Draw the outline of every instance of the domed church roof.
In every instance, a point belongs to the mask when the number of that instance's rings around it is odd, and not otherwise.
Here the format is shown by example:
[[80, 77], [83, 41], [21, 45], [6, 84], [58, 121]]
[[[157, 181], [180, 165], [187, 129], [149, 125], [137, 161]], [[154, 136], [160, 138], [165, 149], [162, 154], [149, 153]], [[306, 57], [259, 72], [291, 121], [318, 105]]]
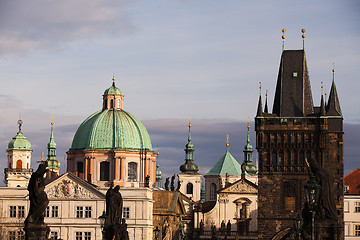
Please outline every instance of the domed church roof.
[[109, 105], [107, 102], [116, 97], [123, 97], [120, 89], [116, 88], [114, 81], [112, 86], [104, 92], [104, 105], [103, 110], [96, 112], [87, 118], [79, 127], [73, 139], [72, 145], [69, 151], [95, 150], [102, 151], [116, 150], [137, 151], [146, 149], [152, 151], [151, 141], [148, 133], [143, 124], [135, 117], [122, 109], [122, 105]]

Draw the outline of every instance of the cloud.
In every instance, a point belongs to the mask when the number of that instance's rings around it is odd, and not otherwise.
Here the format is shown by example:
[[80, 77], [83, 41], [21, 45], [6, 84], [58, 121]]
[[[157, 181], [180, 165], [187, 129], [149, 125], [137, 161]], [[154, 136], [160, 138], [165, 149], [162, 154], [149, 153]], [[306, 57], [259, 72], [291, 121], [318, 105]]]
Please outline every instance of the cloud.
[[45, 1], [35, 0], [31, 1], [21, 0], [15, 0], [13, 1], [2, 1], [0, 4], [0, 55], [4, 55], [9, 53], [20, 52], [36, 48], [46, 48], [48, 49], [61, 47], [68, 42], [90, 38], [102, 35], [116, 35], [120, 33], [129, 31], [132, 27], [126, 18], [123, 9], [128, 0], [112, 1], [84, 0]]
[[[191, 138], [195, 148], [194, 157], [194, 162], [199, 165], [201, 174], [207, 173], [211, 168], [221, 157], [225, 152], [226, 134], [229, 134], [230, 140], [230, 145], [229, 150], [239, 163], [243, 162], [243, 150], [246, 143], [247, 131], [247, 123], [242, 121], [228, 120], [192, 119]], [[0, 128], [0, 148], [6, 150], [8, 143], [17, 131], [17, 117], [16, 112], [19, 111], [27, 112], [23, 119], [24, 121], [23, 132], [32, 145], [33, 152], [32, 157], [32, 168], [36, 168], [37, 161], [41, 160], [41, 152], [44, 152], [44, 158], [46, 158], [47, 151], [46, 146], [49, 140], [50, 128], [49, 120], [50, 113], [42, 112], [35, 109], [22, 110], [21, 103], [0, 95], [0, 112], [2, 112], [0, 120], [3, 123]], [[159, 151], [158, 161], [164, 178], [179, 173], [179, 168], [181, 164], [185, 163], [185, 154], [184, 150], [187, 143], [188, 135], [188, 121], [185, 119], [162, 119], [158, 120], [142, 120], [149, 133], [152, 141], [154, 151]], [[57, 116], [54, 127], [54, 135], [57, 146], [57, 158], [61, 164], [61, 173], [66, 172], [66, 151], [70, 148], [73, 137], [80, 124], [84, 119], [74, 116]], [[344, 140], [344, 151], [345, 175], [354, 169], [359, 167], [357, 151], [360, 133], [360, 124], [349, 124], [345, 123], [344, 126], [345, 135]], [[250, 139], [254, 149], [253, 157], [256, 164], [257, 158], [254, 125], [251, 122], [250, 135]], [[6, 168], [7, 159], [5, 151], [1, 151], [0, 160], [0, 169]], [[12, 102], [16, 109], [6, 108], [8, 102]], [[3, 171], [0, 171], [0, 178], [3, 178]], [[8, 118], [3, 116], [11, 116]]]

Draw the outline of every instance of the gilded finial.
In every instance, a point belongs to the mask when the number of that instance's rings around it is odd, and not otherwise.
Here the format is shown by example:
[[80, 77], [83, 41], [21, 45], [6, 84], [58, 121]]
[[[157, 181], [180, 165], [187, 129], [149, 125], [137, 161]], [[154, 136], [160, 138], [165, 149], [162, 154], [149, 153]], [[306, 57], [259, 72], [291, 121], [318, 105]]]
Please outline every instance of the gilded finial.
[[191, 115], [189, 115], [189, 125], [188, 125], [190, 129], [191, 125]]
[[51, 125], [53, 125], [53, 116], [51, 116]]
[[323, 82], [321, 82], [321, 95], [323, 95]]
[[266, 90], [266, 98], [268, 95], [268, 90]]
[[112, 85], [115, 86], [115, 73], [113, 73], [113, 76], [112, 81], [113, 81]]
[[261, 81], [259, 81], [259, 86], [260, 94], [261, 96], [261, 90], [262, 86], [261, 85]]
[[229, 135], [227, 133], [226, 138], [226, 148], [230, 147], [229, 146]]
[[159, 145], [157, 145], [157, 155], [159, 155], [159, 151], [158, 148], [159, 150]]
[[282, 39], [283, 43], [282, 45], [282, 49], [284, 52], [284, 48], [285, 34], [286, 30], [284, 29], [282, 29], [282, 34], [283, 32]]
[[305, 29], [301, 29], [301, 31], [303, 34], [302, 33], [303, 44], [303, 48], [304, 50], [304, 46], [305, 34]]
[[247, 126], [249, 130], [250, 127], [250, 117], [248, 115], [248, 123]]

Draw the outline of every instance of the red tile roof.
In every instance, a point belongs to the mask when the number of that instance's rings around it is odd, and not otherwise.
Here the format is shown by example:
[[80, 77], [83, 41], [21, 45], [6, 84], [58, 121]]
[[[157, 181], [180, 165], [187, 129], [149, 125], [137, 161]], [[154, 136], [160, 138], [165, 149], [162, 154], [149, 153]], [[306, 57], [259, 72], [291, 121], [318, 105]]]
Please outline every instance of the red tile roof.
[[349, 186], [347, 194], [360, 194], [360, 169], [358, 168], [356, 169], [344, 177], [344, 184], [345, 186]]

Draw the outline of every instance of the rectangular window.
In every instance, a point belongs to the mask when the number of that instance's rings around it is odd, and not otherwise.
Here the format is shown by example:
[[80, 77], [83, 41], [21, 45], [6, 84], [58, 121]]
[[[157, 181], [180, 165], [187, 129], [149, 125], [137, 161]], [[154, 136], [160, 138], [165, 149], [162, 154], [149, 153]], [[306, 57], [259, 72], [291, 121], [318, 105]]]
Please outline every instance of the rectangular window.
[[58, 238], [58, 232], [51, 232], [51, 238], [57, 240]]
[[14, 218], [16, 217], [16, 206], [10, 206], [9, 217]]
[[18, 206], [18, 218], [24, 218], [25, 216], [25, 210], [24, 206]]
[[9, 231], [9, 240], [16, 240], [16, 232], [14, 231]]
[[84, 240], [91, 240], [91, 232], [84, 232]]
[[76, 232], [76, 240], [83, 240], [82, 236], [82, 232]]
[[50, 217], [50, 206], [47, 206], [46, 210], [44, 214], [44, 217]]
[[90, 205], [89, 207], [85, 207], [85, 218], [91, 218], [92, 216], [92, 212], [91, 214], [92, 210], [92, 208]]
[[344, 202], [344, 212], [349, 212], [349, 202]]
[[360, 202], [355, 202], [355, 212], [360, 212]]
[[360, 236], [360, 225], [355, 225], [355, 236]]
[[130, 216], [130, 207], [123, 207], [123, 218], [127, 218], [127, 220]]
[[52, 206], [52, 215], [50, 215], [54, 218], [57, 218], [58, 216], [58, 206]]
[[77, 206], [76, 209], [76, 218], [83, 218], [83, 207], [81, 206]]
[[21, 240], [25, 240], [25, 233], [23, 231], [19, 231], [17, 232], [18, 238], [16, 239]]

